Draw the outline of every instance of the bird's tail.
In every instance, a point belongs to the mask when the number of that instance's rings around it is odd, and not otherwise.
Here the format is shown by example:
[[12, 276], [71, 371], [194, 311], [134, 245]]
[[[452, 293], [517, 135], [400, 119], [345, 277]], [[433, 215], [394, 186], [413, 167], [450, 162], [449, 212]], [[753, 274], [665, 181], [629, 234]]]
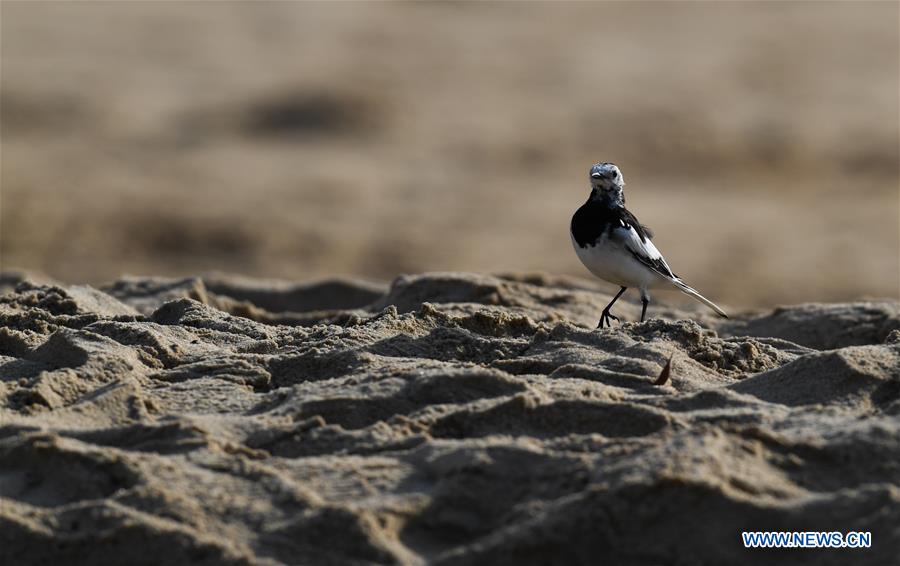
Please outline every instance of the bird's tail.
[[699, 292], [689, 286], [680, 280], [677, 279], [672, 281], [678, 289], [714, 310], [716, 313], [725, 318], [729, 316], [719, 307], [711, 301], [702, 296]]

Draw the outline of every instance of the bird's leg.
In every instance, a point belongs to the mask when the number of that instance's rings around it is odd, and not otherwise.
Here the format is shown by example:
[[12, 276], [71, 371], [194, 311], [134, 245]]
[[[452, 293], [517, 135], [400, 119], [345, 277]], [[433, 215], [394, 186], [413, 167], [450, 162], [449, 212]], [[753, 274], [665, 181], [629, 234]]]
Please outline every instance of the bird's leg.
[[649, 303], [649, 298], [643, 295], [641, 299], [642, 303], [642, 310], [640, 322], [644, 322], [646, 313], [647, 307]]
[[611, 320], [619, 321], [619, 318], [611, 314], [610, 310], [613, 305], [619, 298], [627, 289], [627, 287], [621, 287], [620, 291], [617, 293], [607, 306], [603, 309], [599, 323], [597, 328], [604, 328], [604, 322], [607, 326], [611, 327]]

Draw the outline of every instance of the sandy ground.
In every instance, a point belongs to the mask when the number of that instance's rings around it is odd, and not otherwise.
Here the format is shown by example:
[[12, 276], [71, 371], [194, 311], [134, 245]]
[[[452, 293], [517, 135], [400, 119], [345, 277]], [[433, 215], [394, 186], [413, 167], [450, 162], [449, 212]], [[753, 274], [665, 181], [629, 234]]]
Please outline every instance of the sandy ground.
[[[400, 277], [389, 288], [345, 279], [307, 285], [217, 276], [182, 279], [124, 279], [103, 288], [45, 285], [3, 277], [0, 304], [0, 562], [7, 564], [595, 564], [600, 557], [617, 564], [891, 564], [900, 548], [900, 303], [893, 301], [805, 304], [718, 320], [701, 311], [654, 306], [651, 321], [593, 330], [606, 296], [581, 279], [526, 276], [497, 278], [456, 272]], [[744, 550], [739, 539], [741, 530], [871, 531], [874, 543], [866, 550]], [[616, 314], [633, 321], [640, 305], [621, 301]], [[655, 385], [670, 358], [669, 379]]]
[[596, 161], [615, 161], [626, 174], [628, 204], [656, 233], [658, 246], [678, 274], [718, 302], [755, 307], [898, 296], [900, 257], [898, 209], [898, 79], [900, 40], [897, 2], [468, 2], [4, 2], [2, 9], [0, 108], [2, 143], [0, 254], [1, 267], [34, 270], [70, 283], [100, 284], [125, 274], [182, 276], [214, 270], [299, 281], [343, 275], [389, 281], [401, 273], [454, 270], [485, 273], [534, 271], [584, 276], [566, 234], [570, 214], [587, 198], [587, 170]]

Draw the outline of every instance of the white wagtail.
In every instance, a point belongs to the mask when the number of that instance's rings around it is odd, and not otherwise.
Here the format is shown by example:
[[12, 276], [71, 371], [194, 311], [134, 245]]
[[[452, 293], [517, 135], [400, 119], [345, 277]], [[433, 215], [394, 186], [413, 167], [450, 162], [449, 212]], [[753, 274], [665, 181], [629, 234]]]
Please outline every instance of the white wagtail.
[[625, 208], [623, 175], [613, 163], [599, 163], [592, 166], [590, 173], [591, 193], [586, 203], [581, 206], [572, 217], [570, 228], [573, 244], [578, 257], [591, 273], [604, 280], [620, 286], [620, 290], [602, 312], [598, 327], [611, 326], [611, 320], [620, 320], [609, 312], [611, 307], [629, 287], [639, 287], [642, 304], [641, 322], [644, 321], [649, 299], [648, 288], [675, 288], [703, 303], [727, 319], [725, 312], [675, 275], [651, 240], [653, 235], [649, 228], [640, 224], [636, 217]]

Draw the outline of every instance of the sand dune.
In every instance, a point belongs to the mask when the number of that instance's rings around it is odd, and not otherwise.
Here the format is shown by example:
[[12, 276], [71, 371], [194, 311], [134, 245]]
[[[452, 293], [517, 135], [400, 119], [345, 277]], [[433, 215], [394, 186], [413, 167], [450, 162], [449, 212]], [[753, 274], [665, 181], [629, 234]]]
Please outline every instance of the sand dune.
[[[443, 273], [400, 277], [389, 288], [347, 280], [304, 285], [213, 276], [203, 278], [122, 280], [101, 289], [20, 282], [0, 300], [0, 562], [7, 564], [339, 564], [350, 563], [457, 564], [542, 563], [719, 564], [759, 563], [889, 564], [900, 547], [900, 307], [895, 301], [802, 305], [719, 320], [704, 312], [655, 307], [651, 321], [599, 331], [592, 328], [607, 297], [582, 280], [535, 275], [498, 277]], [[744, 550], [741, 530], [872, 531], [873, 546], [865, 550]], [[622, 302], [617, 314], [633, 321], [640, 306]], [[667, 384], [654, 385], [668, 359], [673, 360]]]

